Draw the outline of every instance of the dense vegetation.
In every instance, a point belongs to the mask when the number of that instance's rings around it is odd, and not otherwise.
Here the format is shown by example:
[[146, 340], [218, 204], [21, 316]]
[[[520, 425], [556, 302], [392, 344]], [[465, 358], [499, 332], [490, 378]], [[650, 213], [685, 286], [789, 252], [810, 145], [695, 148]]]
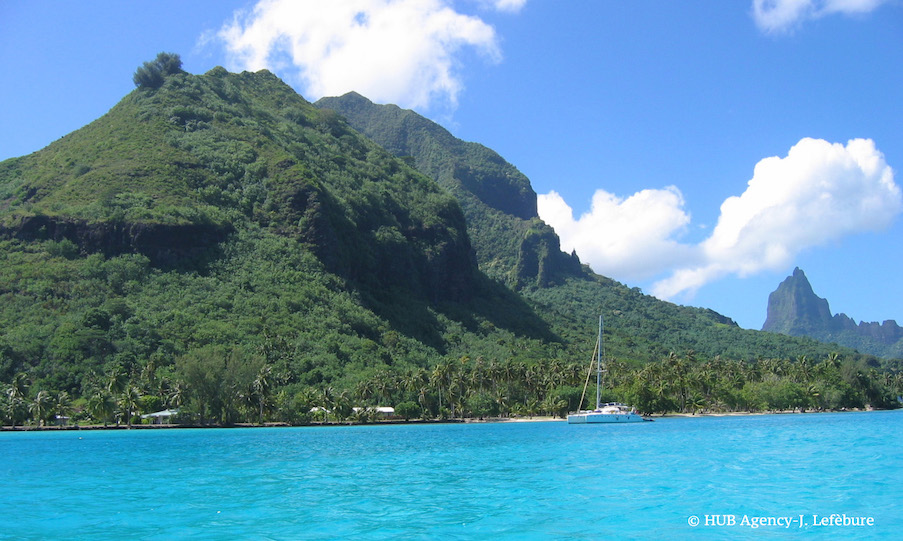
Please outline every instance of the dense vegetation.
[[[168, 408], [177, 408], [176, 422], [192, 424], [220, 424], [277, 422], [296, 425], [318, 422], [376, 422], [378, 404], [394, 404], [397, 417], [433, 419], [550, 415], [559, 416], [587, 405], [586, 386], [593, 373], [583, 365], [556, 360], [531, 363], [516, 361], [499, 362], [465, 356], [428, 367], [386, 367], [370, 372], [350, 388], [285, 383], [285, 375], [267, 357], [268, 350], [249, 356], [241, 350], [204, 345], [177, 359], [176, 363], [162, 374], [152, 363], [128, 373], [118, 365], [101, 374], [93, 374], [83, 395], [75, 401], [68, 392], [33, 391], [22, 374], [15, 376], [0, 399], [0, 414], [6, 424], [88, 423], [129, 425], [140, 420], [138, 414]], [[621, 362], [608, 363], [603, 400], [628, 401], [644, 414], [667, 413], [821, 411], [871, 407], [896, 407], [903, 388], [903, 374], [882, 373], [862, 363], [844, 361], [835, 353], [816, 363], [803, 356], [793, 362], [771, 359], [748, 363], [718, 359], [706, 362], [671, 355], [660, 361], [632, 368]]]
[[[770, 409], [784, 403], [767, 397], [775, 385], [815, 387], [822, 401], [788, 402], [792, 407], [834, 408], [890, 405], [900, 386], [891, 372], [876, 372], [877, 360], [809, 340], [743, 330], [716, 313], [664, 303], [594, 274], [558, 249], [557, 235], [536, 217], [499, 203], [506, 188], [514, 191], [516, 201], [530, 202], [529, 182], [487, 149], [467, 147], [453, 168], [439, 159], [439, 169], [471, 175], [453, 189], [444, 187], [354, 130], [335, 112], [314, 108], [269, 72], [230, 74], [219, 67], [200, 77], [183, 73], [172, 55], [157, 58], [163, 81], [138, 86], [105, 116], [36, 153], [0, 163], [0, 390], [0, 416], [6, 424], [45, 423], [57, 414], [96, 423], [133, 423], [141, 413], [179, 407], [186, 422], [219, 424], [265, 420], [306, 423], [319, 417], [371, 419], [375, 405], [393, 405], [405, 416], [428, 417], [549, 413], [575, 407], [585, 374], [586, 343], [600, 310], [607, 321], [606, 348], [616, 367], [608, 392], [651, 411], [691, 410], [699, 392], [706, 409]], [[836, 349], [846, 360], [808, 381], [791, 375], [789, 358], [826, 359]], [[743, 375], [717, 388], [690, 376], [707, 368]], [[757, 359], [769, 359], [784, 372], [773, 371]]]

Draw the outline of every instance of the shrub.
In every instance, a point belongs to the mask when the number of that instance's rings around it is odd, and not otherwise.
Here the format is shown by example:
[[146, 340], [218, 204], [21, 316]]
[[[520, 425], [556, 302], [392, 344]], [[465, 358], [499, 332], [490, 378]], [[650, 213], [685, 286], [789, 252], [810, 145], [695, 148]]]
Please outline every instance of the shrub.
[[406, 421], [412, 418], [419, 417], [421, 414], [421, 407], [413, 401], [407, 401], [397, 404], [395, 407], [395, 413]]

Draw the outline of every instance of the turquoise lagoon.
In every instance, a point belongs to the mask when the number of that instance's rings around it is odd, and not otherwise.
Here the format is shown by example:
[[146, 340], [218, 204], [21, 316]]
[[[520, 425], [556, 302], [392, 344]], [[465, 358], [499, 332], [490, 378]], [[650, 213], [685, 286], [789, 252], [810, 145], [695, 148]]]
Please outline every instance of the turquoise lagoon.
[[[0, 538], [7, 539], [524, 539], [598, 539], [771, 538], [846, 539], [903, 538], [903, 411], [887, 412], [656, 419], [654, 423], [578, 426], [560, 422], [284, 428], [84, 431], [0, 433]], [[872, 517], [873, 526], [844, 525], [844, 517]]]

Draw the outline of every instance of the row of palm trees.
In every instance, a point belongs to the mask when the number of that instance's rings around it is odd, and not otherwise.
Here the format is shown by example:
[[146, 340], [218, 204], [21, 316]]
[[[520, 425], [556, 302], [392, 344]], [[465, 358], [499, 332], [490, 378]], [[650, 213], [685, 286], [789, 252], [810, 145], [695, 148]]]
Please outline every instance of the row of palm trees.
[[[130, 426], [140, 414], [165, 408], [182, 409], [183, 421], [206, 424], [284, 422], [299, 424], [320, 421], [374, 421], [376, 405], [399, 406], [408, 415], [428, 419], [497, 416], [561, 415], [585, 405], [584, 388], [591, 374], [588, 364], [551, 359], [533, 362], [465, 357], [446, 359], [430, 368], [416, 367], [402, 370], [384, 366], [350, 386], [301, 387], [289, 383], [290, 378], [277, 372], [273, 364], [265, 363], [255, 372], [227, 387], [214, 387], [218, 395], [202, 392], [174, 373], [163, 374], [151, 362], [135, 372], [117, 366], [91, 379], [81, 400], [73, 401], [66, 392], [52, 393], [42, 389], [29, 393], [26, 376], [18, 374], [6, 388], [2, 411], [4, 423], [45, 425], [54, 418], [76, 417], [106, 425], [112, 423]], [[628, 402], [644, 413], [734, 411], [821, 410], [870, 407], [896, 407], [903, 392], [903, 372], [880, 372], [875, 368], [833, 354], [816, 363], [803, 355], [794, 360], [765, 359], [754, 362], [721, 360], [698, 361], [692, 351], [682, 356], [673, 353], [660, 361], [637, 366], [616, 359], [605, 363], [603, 399]]]
[[[607, 401], [625, 401], [648, 413], [719, 411], [757, 411], [849, 409], [869, 406], [882, 408], [897, 407], [903, 390], [903, 373], [883, 371], [858, 362], [846, 361], [834, 353], [817, 363], [803, 355], [795, 359], [763, 359], [755, 362], [729, 361], [718, 358], [700, 363], [691, 351], [682, 357], [672, 353], [663, 360], [639, 366], [616, 360], [605, 362], [603, 398]], [[553, 360], [531, 364], [515, 361], [489, 361], [464, 357], [458, 361], [437, 364], [432, 370], [418, 369], [402, 373], [383, 369], [358, 385], [357, 396], [364, 401], [377, 397], [384, 404], [402, 399], [416, 400], [428, 416], [448, 408], [452, 416], [480, 414], [471, 407], [487, 397], [492, 403], [488, 409], [493, 415], [557, 414], [587, 406], [583, 391], [589, 375], [586, 365]]]
[[25, 375], [20, 373], [14, 376], [12, 382], [8, 385], [2, 398], [2, 414], [12, 426], [29, 419], [39, 426], [45, 426], [55, 420], [66, 419], [74, 411], [72, 401], [68, 393], [63, 391], [53, 394], [46, 390], [38, 390], [33, 397], [29, 398], [27, 394], [28, 387]]
[[[385, 369], [379, 370], [371, 377], [360, 381], [355, 388], [355, 396], [365, 403], [395, 404], [404, 401], [413, 401], [419, 404], [427, 416], [447, 415], [453, 417], [485, 414], [487, 398], [491, 403], [488, 407], [495, 415], [554, 413], [567, 408], [556, 390], [566, 390], [583, 384], [585, 368], [577, 363], [567, 363], [559, 359], [548, 360], [529, 364], [523, 361], [494, 361], [478, 357], [474, 359], [465, 356], [457, 360], [447, 360], [429, 369], [417, 368], [402, 372]], [[474, 405], [480, 406], [475, 413]]]

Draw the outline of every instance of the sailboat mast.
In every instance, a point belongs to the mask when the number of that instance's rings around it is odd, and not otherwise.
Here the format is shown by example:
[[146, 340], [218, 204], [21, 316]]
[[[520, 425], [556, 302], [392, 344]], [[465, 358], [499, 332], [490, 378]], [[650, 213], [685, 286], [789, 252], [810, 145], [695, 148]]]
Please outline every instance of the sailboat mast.
[[601, 383], [602, 367], [601, 367], [603, 351], [603, 317], [600, 313], [599, 322], [599, 328], [597, 356], [597, 373], [596, 406], [596, 410], [601, 409]]

